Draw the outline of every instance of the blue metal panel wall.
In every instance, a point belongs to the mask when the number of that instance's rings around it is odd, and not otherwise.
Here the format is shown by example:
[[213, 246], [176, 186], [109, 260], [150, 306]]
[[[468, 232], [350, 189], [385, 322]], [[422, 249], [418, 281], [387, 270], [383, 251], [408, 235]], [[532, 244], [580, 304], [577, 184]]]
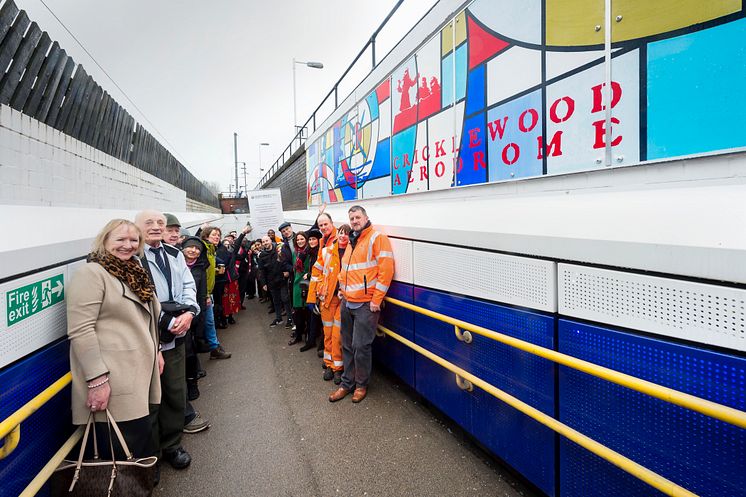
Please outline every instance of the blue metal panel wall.
[[[414, 370], [414, 351], [392, 338], [377, 337], [374, 341], [373, 346], [374, 352], [373, 357], [377, 362], [397, 375], [411, 387], [415, 387]], [[385, 303], [381, 313], [380, 324], [409, 340], [414, 341], [414, 312], [391, 304]], [[387, 295], [391, 297], [413, 304], [413, 286], [397, 282], [392, 282]]]
[[[17, 496], [72, 433], [70, 402], [70, 391], [69, 387], [53, 398], [21, 425], [21, 436], [19, 445], [9, 457], [0, 461], [0, 496]], [[47, 387], [69, 371], [69, 348], [67, 340], [62, 340], [36, 353], [23, 361], [0, 372], [0, 419], [5, 419]]]
[[[565, 367], [560, 367], [560, 420], [576, 429], [701, 496], [746, 496], [746, 431], [708, 417]], [[741, 410], [746, 410], [746, 359], [605, 328], [581, 324], [567, 320], [559, 320], [558, 351]], [[658, 496], [662, 494], [563, 438], [560, 444], [560, 486], [562, 497]]]
[[[416, 387], [419, 392], [470, 432], [487, 447], [549, 495], [555, 494], [555, 455], [556, 439], [554, 432], [479, 390], [469, 394], [457, 389], [453, 374], [418, 355], [416, 359]], [[415, 342], [467, 370], [488, 382], [550, 415], [555, 415], [554, 383], [555, 367], [553, 363], [475, 334], [471, 345], [456, 340], [453, 327], [417, 313], [415, 317]], [[552, 317], [430, 290], [414, 288], [415, 305], [417, 305], [549, 348], [554, 348], [554, 321]]]

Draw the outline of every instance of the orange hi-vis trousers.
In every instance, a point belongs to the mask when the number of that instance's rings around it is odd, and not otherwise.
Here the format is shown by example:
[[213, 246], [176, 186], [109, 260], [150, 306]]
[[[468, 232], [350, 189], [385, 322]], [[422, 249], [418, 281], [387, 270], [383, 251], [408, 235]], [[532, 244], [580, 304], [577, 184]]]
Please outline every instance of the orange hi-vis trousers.
[[322, 305], [320, 311], [324, 332], [324, 363], [335, 372], [343, 370], [342, 342], [341, 341], [341, 323], [340, 300], [337, 296], [334, 296], [328, 308]]

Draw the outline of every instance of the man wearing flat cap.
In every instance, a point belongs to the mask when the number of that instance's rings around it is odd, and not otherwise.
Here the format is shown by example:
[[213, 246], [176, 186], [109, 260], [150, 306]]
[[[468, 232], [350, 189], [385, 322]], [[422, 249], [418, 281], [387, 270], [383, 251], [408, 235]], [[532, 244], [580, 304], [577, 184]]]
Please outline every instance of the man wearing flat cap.
[[[281, 263], [282, 269], [288, 288], [288, 295], [292, 296], [293, 292], [292, 288], [293, 282], [293, 271], [295, 260], [295, 256], [294, 233], [290, 222], [284, 222], [278, 227], [283, 239], [283, 245], [281, 249]], [[288, 305], [285, 306], [288, 314], [288, 319], [285, 327], [290, 329], [293, 325], [292, 320], [292, 307], [288, 301]]]

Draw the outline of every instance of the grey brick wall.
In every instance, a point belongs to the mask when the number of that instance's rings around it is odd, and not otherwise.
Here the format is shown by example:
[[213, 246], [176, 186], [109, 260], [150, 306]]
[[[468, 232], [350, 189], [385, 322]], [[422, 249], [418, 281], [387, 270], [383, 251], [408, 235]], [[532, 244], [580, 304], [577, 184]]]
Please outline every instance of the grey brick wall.
[[299, 210], [306, 209], [306, 162], [305, 147], [303, 147], [295, 153], [275, 175], [272, 179], [263, 186], [263, 189], [278, 188], [281, 190], [281, 196], [284, 210]]

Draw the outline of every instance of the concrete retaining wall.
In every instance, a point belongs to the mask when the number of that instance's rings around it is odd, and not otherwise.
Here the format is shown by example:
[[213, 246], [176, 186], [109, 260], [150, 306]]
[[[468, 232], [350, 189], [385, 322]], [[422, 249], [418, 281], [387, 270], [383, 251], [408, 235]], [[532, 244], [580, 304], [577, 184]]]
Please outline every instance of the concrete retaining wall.
[[305, 147], [300, 147], [293, 155], [270, 181], [262, 187], [263, 189], [276, 188], [281, 189], [281, 196], [284, 210], [299, 210], [306, 209], [307, 205], [306, 166], [306, 160]]
[[[0, 204], [15, 205], [133, 209], [151, 208], [172, 211], [187, 211], [186, 192], [125, 162], [121, 161], [5, 105], [0, 105]], [[217, 211], [208, 206], [204, 210]]]

